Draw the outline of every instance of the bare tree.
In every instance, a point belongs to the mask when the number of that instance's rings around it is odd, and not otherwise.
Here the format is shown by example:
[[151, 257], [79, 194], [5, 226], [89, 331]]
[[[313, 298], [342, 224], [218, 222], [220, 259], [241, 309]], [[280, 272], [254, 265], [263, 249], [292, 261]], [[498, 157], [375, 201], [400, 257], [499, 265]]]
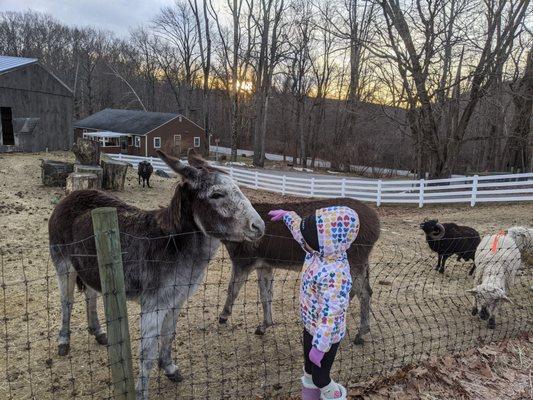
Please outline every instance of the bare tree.
[[[203, 93], [203, 114], [205, 134], [205, 139], [204, 143], [206, 154], [209, 154], [210, 137], [211, 133], [210, 120], [210, 89], [209, 85], [210, 81], [211, 63], [211, 50], [212, 46], [209, 15], [208, 12], [207, 0], [202, 0], [202, 11], [200, 12], [197, 2], [197, 0], [188, 0], [195, 18], [200, 54], [203, 76], [202, 75], [203, 83], [202, 87]], [[203, 17], [203, 24], [202, 26], [201, 17]]]
[[[497, 72], [508, 59], [514, 39], [525, 17], [529, 0], [507, 1], [501, 0], [483, 2], [484, 10], [480, 10], [476, 3], [459, 0], [445, 1], [429, 1], [416, 0], [412, 2], [400, 3], [394, 0], [381, 0], [380, 4], [386, 29], [381, 31], [381, 38], [391, 51], [381, 51], [375, 46], [372, 51], [395, 64], [402, 81], [402, 88], [405, 92], [408, 105], [408, 118], [413, 136], [417, 145], [418, 172], [422, 177], [427, 170], [433, 177], [448, 176], [454, 171], [470, 120], [480, 100], [494, 83]], [[457, 41], [456, 36], [459, 31], [466, 36], [469, 29], [475, 33]], [[465, 56], [472, 66], [465, 69]], [[451, 99], [447, 96], [451, 89]], [[422, 27], [418, 32], [416, 26]]]
[[527, 53], [526, 66], [522, 77], [512, 84], [512, 96], [515, 109], [513, 119], [511, 131], [511, 137], [507, 145], [508, 147], [510, 168], [516, 172], [527, 172], [531, 171], [533, 158], [531, 151], [533, 138], [532, 112], [533, 108], [533, 45]]
[[162, 38], [168, 41], [169, 44], [176, 48], [182, 67], [180, 73], [185, 89], [185, 93], [180, 102], [184, 108], [183, 112], [186, 117], [190, 117], [191, 107], [192, 92], [196, 77], [200, 67], [197, 61], [200, 56], [198, 52], [199, 42], [198, 27], [196, 18], [188, 3], [183, 0], [176, 0], [173, 6], [169, 6], [163, 7], [153, 20], [153, 27], [156, 33]]
[[259, 33], [259, 48], [254, 67], [255, 107], [254, 152], [253, 163], [257, 166], [263, 166], [265, 158], [265, 139], [266, 137], [270, 95], [272, 87], [272, 81], [274, 70], [278, 63], [280, 58], [280, 34], [282, 27], [282, 16], [285, 10], [285, 0], [260, 0], [258, 5], [257, 12], [252, 14]]

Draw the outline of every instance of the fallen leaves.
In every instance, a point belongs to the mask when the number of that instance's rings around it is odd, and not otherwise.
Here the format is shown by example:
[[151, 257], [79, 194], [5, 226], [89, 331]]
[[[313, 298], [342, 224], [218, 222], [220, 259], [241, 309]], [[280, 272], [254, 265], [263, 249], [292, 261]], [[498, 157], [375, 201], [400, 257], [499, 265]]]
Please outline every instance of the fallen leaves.
[[[462, 353], [454, 355], [447, 355], [439, 358], [433, 357], [417, 366], [408, 366], [401, 369], [394, 374], [384, 378], [377, 378], [367, 383], [352, 387], [350, 391], [350, 399], [395, 399], [399, 400], [408, 399], [470, 399], [475, 400], [498, 399], [522, 399], [531, 398], [532, 389], [530, 377], [533, 364], [533, 348], [529, 335], [519, 338], [468, 350]], [[518, 347], [521, 351], [517, 352]]]

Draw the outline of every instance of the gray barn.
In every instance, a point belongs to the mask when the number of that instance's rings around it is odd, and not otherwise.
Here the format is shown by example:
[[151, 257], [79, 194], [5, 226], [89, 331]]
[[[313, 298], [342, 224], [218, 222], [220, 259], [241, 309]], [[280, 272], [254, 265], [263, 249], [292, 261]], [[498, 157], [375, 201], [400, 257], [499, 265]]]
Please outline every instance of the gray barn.
[[73, 93], [68, 87], [50, 72], [38, 63], [37, 59], [4, 56], [0, 56], [0, 152], [22, 151], [29, 152], [36, 151], [70, 149], [73, 138], [72, 122], [73, 102]]

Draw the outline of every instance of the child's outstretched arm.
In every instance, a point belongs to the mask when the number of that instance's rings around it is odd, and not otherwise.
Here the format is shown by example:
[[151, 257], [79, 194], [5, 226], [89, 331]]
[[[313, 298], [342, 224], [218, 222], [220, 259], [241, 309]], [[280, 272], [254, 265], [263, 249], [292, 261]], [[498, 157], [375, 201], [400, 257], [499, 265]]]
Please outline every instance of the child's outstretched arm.
[[351, 289], [351, 277], [347, 275], [344, 268], [335, 263], [329, 265], [325, 273], [322, 274], [319, 279], [319, 290], [318, 290], [320, 309], [318, 325], [313, 338], [312, 346], [321, 352], [327, 353], [332, 345], [332, 338], [335, 333], [339, 333], [345, 323], [347, 309], [349, 304], [349, 293]]
[[305, 241], [302, 235], [300, 230], [301, 218], [297, 213], [293, 211], [277, 210], [271, 210], [268, 214], [271, 218], [272, 221], [278, 221], [282, 219], [288, 228], [291, 233], [293, 237], [303, 248], [307, 253], [306, 245]]

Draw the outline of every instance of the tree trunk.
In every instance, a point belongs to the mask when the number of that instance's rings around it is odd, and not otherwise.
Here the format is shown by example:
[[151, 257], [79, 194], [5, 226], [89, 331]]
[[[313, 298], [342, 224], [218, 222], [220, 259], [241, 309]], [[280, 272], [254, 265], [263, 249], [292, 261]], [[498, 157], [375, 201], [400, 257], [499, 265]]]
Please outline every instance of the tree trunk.
[[94, 189], [99, 189], [99, 184], [98, 175], [91, 173], [83, 173], [73, 172], [67, 177], [66, 182], [66, 193], [67, 195], [77, 190]]
[[124, 186], [125, 182], [126, 174], [129, 164], [124, 162], [106, 159], [102, 159], [101, 164], [103, 171], [102, 188], [108, 190], [124, 190]]
[[66, 187], [66, 180], [68, 175], [73, 172], [73, 164], [59, 161], [51, 160], [42, 160], [41, 167], [41, 176], [43, 185], [53, 187]]
[[103, 169], [98, 165], [88, 165], [74, 164], [74, 172], [79, 173], [92, 174], [96, 175], [97, 179], [97, 183], [96, 188], [98, 189], [102, 189]]
[[297, 122], [299, 140], [300, 142], [300, 163], [303, 167], [307, 167], [307, 131], [304, 127], [303, 118], [304, 98], [298, 98]]
[[513, 100], [515, 108], [512, 124], [512, 136], [509, 141], [509, 167], [515, 172], [529, 172], [532, 168], [531, 164], [533, 155], [531, 154], [533, 125], [532, 123], [533, 97], [533, 47], [528, 54], [528, 59], [525, 71], [523, 76], [519, 83], [518, 87], [513, 93]]
[[78, 163], [84, 165], [98, 165], [100, 157], [100, 145], [98, 142], [94, 141], [88, 139], [78, 138], [76, 143], [72, 146], [72, 151], [75, 155]]

